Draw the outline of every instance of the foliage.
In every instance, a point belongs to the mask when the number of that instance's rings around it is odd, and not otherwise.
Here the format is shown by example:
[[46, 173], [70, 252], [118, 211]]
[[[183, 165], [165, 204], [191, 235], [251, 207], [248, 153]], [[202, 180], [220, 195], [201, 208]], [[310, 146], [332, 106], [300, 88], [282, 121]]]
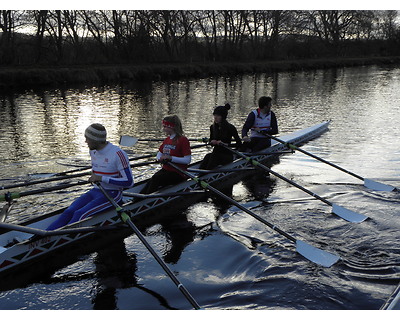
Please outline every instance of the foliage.
[[278, 60], [330, 57], [376, 56], [400, 55], [400, 29], [396, 21], [398, 11], [328, 10], [303, 11], [289, 10], [193, 10], [189, 11], [177, 10], [97, 10], [0, 10], [0, 65], [76, 65], [99, 64], [130, 64], [152, 62], [186, 62]]

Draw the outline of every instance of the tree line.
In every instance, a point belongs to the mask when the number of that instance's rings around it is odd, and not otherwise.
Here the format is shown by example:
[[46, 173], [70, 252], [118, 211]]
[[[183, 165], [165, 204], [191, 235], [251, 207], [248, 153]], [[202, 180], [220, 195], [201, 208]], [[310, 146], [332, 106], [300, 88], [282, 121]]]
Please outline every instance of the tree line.
[[174, 62], [243, 61], [299, 59], [329, 57], [378, 56], [400, 55], [400, 30], [397, 11], [343, 10], [321, 10], [308, 11], [286, 10], [92, 10], [0, 10], [0, 65], [57, 65]]

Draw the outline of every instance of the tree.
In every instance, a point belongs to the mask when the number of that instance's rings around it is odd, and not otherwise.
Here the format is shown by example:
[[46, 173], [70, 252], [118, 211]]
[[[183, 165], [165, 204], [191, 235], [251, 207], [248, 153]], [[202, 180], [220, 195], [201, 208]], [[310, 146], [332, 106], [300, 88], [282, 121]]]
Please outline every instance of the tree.
[[35, 63], [40, 63], [42, 56], [43, 43], [45, 30], [46, 30], [46, 24], [48, 17], [48, 10], [35, 10], [32, 12], [35, 24], [34, 24], [36, 31], [35, 37], [36, 39], [36, 54]]

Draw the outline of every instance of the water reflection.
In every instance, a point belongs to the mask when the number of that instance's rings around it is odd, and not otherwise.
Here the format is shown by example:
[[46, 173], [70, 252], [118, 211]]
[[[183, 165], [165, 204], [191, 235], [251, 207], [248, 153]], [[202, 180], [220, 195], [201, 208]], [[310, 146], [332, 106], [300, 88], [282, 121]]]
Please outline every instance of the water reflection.
[[117, 309], [117, 300], [116, 295], [117, 289], [130, 287], [138, 284], [135, 275], [137, 268], [137, 260], [135, 255], [127, 253], [123, 239], [112, 241], [112, 244], [97, 251], [97, 255], [95, 260], [97, 280], [96, 291], [93, 301], [93, 309], [102, 310], [113, 310]]
[[[232, 106], [228, 120], [240, 130], [249, 111], [255, 107], [260, 95], [271, 95], [273, 99], [273, 109], [277, 116], [281, 133], [290, 132], [332, 118], [326, 145], [317, 144], [316, 151], [342, 166], [350, 168], [360, 166], [353, 161], [363, 161], [360, 174], [370, 176], [370, 172], [383, 158], [388, 163], [399, 159], [398, 144], [394, 140], [384, 138], [397, 136], [397, 126], [387, 126], [388, 119], [396, 118], [400, 113], [400, 96], [397, 89], [400, 69], [389, 69], [374, 67], [357, 68], [318, 70], [292, 73], [260, 74], [160, 82], [133, 82], [118, 86], [63, 88], [48, 90], [32, 90], [21, 93], [1, 94], [0, 151], [1, 166], [0, 179], [20, 176], [22, 180], [29, 174], [48, 172], [56, 172], [68, 170], [63, 164], [73, 163], [77, 159], [89, 160], [88, 153], [83, 134], [85, 128], [92, 122], [101, 122], [107, 127], [110, 142], [118, 143], [120, 135], [127, 134], [141, 138], [162, 137], [160, 122], [167, 113], [177, 113], [182, 120], [187, 136], [195, 138], [208, 136], [209, 126], [212, 122], [212, 111], [214, 106], [229, 102]], [[159, 143], [139, 143], [130, 151], [138, 155], [156, 151]], [[195, 149], [194, 160], [202, 159], [207, 149]], [[378, 174], [387, 178], [393, 176], [395, 169], [387, 166], [386, 172]], [[378, 128], [384, 128], [385, 137], [381, 136]], [[153, 172], [150, 171], [140, 178], [145, 178]]]
[[[344, 69], [335, 69], [268, 75], [246, 75], [227, 78], [222, 77], [164, 82], [147, 82], [97, 88], [42, 90], [33, 90], [22, 93], [6, 94], [1, 95], [1, 111], [0, 138], [1, 146], [0, 157], [4, 163], [27, 160], [72, 157], [87, 157], [87, 152], [82, 133], [88, 124], [101, 121], [108, 129], [110, 140], [117, 142], [120, 134], [128, 134], [142, 137], [156, 137], [160, 135], [160, 123], [165, 114], [177, 113], [182, 119], [186, 133], [194, 137], [200, 137], [208, 134], [207, 125], [212, 122], [212, 111], [214, 106], [229, 102], [233, 107], [229, 115], [231, 122], [240, 128], [249, 111], [256, 106], [259, 95], [271, 95], [274, 99], [274, 110], [278, 117], [281, 131], [285, 132], [328, 119], [342, 122], [352, 118], [352, 127], [361, 124], [362, 131], [371, 127], [371, 132], [364, 133], [364, 137], [374, 133], [374, 126], [364, 126], [373, 120], [375, 125], [382, 125], [378, 112], [387, 112], [395, 115], [398, 110], [398, 96], [393, 97], [395, 83], [398, 76], [397, 70], [383, 71], [373, 67], [357, 68], [357, 72], [348, 72]], [[393, 103], [386, 103], [389, 96]], [[378, 76], [380, 81], [372, 81]], [[343, 135], [338, 139], [346, 139]]]

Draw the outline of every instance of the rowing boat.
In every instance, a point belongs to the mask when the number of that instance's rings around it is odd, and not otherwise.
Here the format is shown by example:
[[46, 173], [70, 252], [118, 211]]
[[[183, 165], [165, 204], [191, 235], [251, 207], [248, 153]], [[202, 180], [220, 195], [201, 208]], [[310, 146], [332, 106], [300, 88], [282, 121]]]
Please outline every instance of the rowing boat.
[[[22, 267], [30, 266], [35, 263], [44, 259], [57, 252], [64, 252], [67, 247], [78, 243], [92, 236], [94, 232], [83, 232], [78, 232], [63, 234], [51, 234], [36, 240], [31, 240], [32, 233], [15, 230], [0, 230], [0, 276], [7, 275]], [[151, 224], [161, 218], [164, 213], [170, 211], [173, 207], [176, 211], [178, 206], [186, 206], [206, 196], [196, 181], [190, 180], [165, 188], [150, 197], [142, 199], [135, 197], [141, 190], [147, 181], [143, 181], [124, 192], [124, 202], [122, 207], [131, 213], [132, 220], [142, 225]], [[217, 170], [202, 175], [202, 179], [217, 188], [228, 182], [234, 184], [250, 172], [245, 170], [251, 168], [251, 163], [244, 159], [239, 158]], [[103, 228], [122, 224], [114, 209], [109, 210], [73, 224], [64, 227], [59, 230], [93, 227]], [[283, 141], [297, 145], [302, 144], [317, 137], [327, 130], [330, 121], [325, 122], [279, 137]], [[43, 230], [50, 224], [65, 210], [61, 209], [22, 223], [21, 227]], [[286, 149], [285, 143], [273, 142], [270, 147], [257, 154], [253, 158], [260, 162], [266, 162], [276, 156], [276, 154]], [[198, 162], [190, 166], [193, 171], [200, 166]], [[17, 239], [17, 244], [11, 244]]]

